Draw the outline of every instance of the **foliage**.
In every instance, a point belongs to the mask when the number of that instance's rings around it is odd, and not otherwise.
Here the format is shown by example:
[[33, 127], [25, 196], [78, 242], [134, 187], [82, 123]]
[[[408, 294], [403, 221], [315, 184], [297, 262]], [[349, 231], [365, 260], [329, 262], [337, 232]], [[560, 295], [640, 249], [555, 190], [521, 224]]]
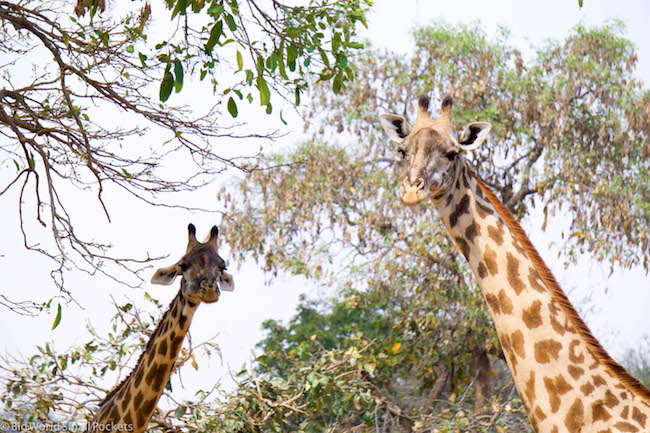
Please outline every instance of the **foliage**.
[[643, 383], [646, 387], [650, 388], [650, 336], [645, 335], [638, 348], [631, 348], [627, 349], [623, 356], [622, 363], [629, 372]]
[[[354, 78], [354, 71], [349, 60], [363, 45], [356, 40], [356, 23], [362, 23], [365, 27], [365, 14], [372, 2], [368, 0], [341, 0], [310, 1], [304, 6], [289, 6], [273, 0], [268, 11], [262, 2], [249, 0], [240, 3], [235, 0], [214, 0], [208, 3], [202, 0], [165, 0], [172, 11], [172, 19], [177, 16], [185, 16], [185, 43], [177, 44], [165, 41], [160, 46], [169, 45], [168, 54], [160, 58], [167, 62], [161, 86], [161, 100], [167, 100], [174, 86], [182, 86], [182, 77], [179, 84], [177, 69], [183, 77], [183, 69], [176, 66], [185, 64], [185, 68], [198, 71], [202, 80], [210, 72], [214, 86], [225, 79], [219, 64], [225, 56], [234, 50], [237, 63], [235, 84], [223, 90], [223, 96], [234, 93], [228, 100], [230, 113], [236, 118], [237, 112], [234, 96], [243, 99], [253, 100], [252, 86], [259, 92], [260, 104], [266, 106], [269, 113], [272, 109], [268, 79], [280, 87], [292, 90], [295, 95], [295, 105], [299, 104], [301, 91], [308, 87], [311, 74], [316, 74], [318, 82], [332, 80], [332, 90], [337, 93], [346, 83]], [[190, 17], [209, 15], [209, 22], [196, 32], [187, 24]]]
[[[315, 81], [330, 81], [335, 91], [354, 78], [354, 54], [361, 46], [356, 36], [357, 23], [364, 25], [370, 0], [338, 0], [312, 1], [303, 6], [287, 6], [277, 2], [235, 1], [167, 0], [171, 15], [153, 31], [150, 25], [153, 13], [148, 3], [140, 10], [122, 17], [99, 13], [105, 2], [79, 0], [76, 13], [90, 16], [75, 18], [68, 2], [26, 0], [21, 2], [0, 1], [0, 17], [3, 30], [0, 47], [5, 56], [0, 93], [1, 158], [12, 168], [3, 173], [0, 197], [14, 191], [25, 247], [43, 253], [55, 261], [54, 280], [63, 295], [73, 296], [63, 282], [64, 272], [75, 267], [90, 273], [103, 272], [112, 278], [125, 270], [135, 270], [136, 284], [141, 283], [137, 270], [154, 258], [115, 257], [106, 240], [85, 239], [76, 223], [80, 218], [74, 204], [93, 194], [105, 218], [111, 221], [106, 196], [116, 191], [155, 205], [188, 207], [176, 200], [161, 198], [161, 193], [193, 191], [215, 180], [228, 166], [246, 170], [248, 162], [215, 145], [221, 139], [273, 139], [278, 134], [250, 132], [221, 113], [226, 109], [235, 118], [241, 99], [251, 102], [256, 98], [271, 113], [271, 101], [293, 95], [291, 104], [299, 104], [300, 92]], [[193, 91], [210, 86], [215, 97], [208, 107], [171, 105], [171, 95], [184, 89], [194, 77]], [[165, 172], [166, 163], [188, 167], [171, 175]], [[152, 144], [145, 144], [151, 133], [156, 134]], [[48, 229], [43, 236], [39, 225]]]
[[324, 89], [317, 92], [307, 116], [315, 123], [310, 129], [317, 135], [325, 125], [332, 125], [329, 133], [347, 131], [360, 138], [369, 150], [384, 146], [375, 119], [379, 110], [397, 113], [408, 112], [418, 95], [430, 92], [434, 100], [441, 100], [442, 95], [449, 94], [454, 98], [454, 125], [458, 130], [470, 121], [489, 120], [494, 126], [493, 141], [472, 153], [472, 163], [481, 176], [501, 197], [503, 202], [521, 219], [530, 213], [530, 206], [541, 205], [545, 216], [551, 217], [556, 213], [571, 220], [567, 256], [573, 259], [584, 253], [623, 267], [640, 266], [650, 270], [650, 244], [648, 238], [650, 222], [648, 182], [644, 175], [650, 168], [650, 93], [634, 75], [637, 58], [632, 45], [623, 35], [623, 24], [617, 22], [593, 28], [576, 27], [565, 41], [548, 41], [530, 62], [525, 62], [520, 52], [508, 43], [508, 31], [504, 28], [495, 40], [489, 40], [480, 27], [439, 25], [421, 27], [414, 30], [415, 54], [409, 58], [391, 53], [369, 54], [363, 62], [355, 85], [339, 96]]
[[[28, 423], [32, 426], [41, 423], [56, 422], [70, 430], [80, 430], [89, 421], [110, 388], [129, 373], [160, 319], [163, 307], [159, 301], [145, 294], [148, 309], [155, 313], [145, 312], [130, 302], [120, 305], [115, 304], [116, 314], [111, 320], [108, 335], [89, 326], [90, 339], [83, 344], [73, 346], [63, 351], [56, 350], [56, 344], [50, 343], [36, 347], [36, 353], [27, 359], [8, 357], [0, 358], [0, 380], [4, 389], [0, 396], [0, 422], [10, 425], [17, 423]], [[193, 345], [190, 338], [184, 345], [174, 368], [177, 372], [187, 361], [195, 368], [199, 368], [196, 359], [220, 354], [215, 343], [208, 341]], [[171, 381], [167, 386], [160, 405], [173, 405], [174, 409], [167, 413], [159, 413], [156, 419], [159, 425], [166, 425], [173, 421], [176, 405], [169, 395], [173, 391]], [[198, 392], [194, 406], [201, 406], [203, 401], [212, 397], [213, 389]]]

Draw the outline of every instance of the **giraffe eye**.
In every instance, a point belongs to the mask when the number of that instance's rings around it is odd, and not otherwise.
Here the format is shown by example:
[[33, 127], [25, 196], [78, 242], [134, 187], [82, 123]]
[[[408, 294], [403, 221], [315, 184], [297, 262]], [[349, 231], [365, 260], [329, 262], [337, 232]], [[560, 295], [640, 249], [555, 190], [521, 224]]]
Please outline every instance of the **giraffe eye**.
[[181, 264], [180, 265], [181, 270], [183, 273], [187, 271], [189, 267], [187, 264], [183, 263]]
[[453, 161], [456, 157], [458, 153], [456, 152], [450, 152], [444, 155], [449, 161]]

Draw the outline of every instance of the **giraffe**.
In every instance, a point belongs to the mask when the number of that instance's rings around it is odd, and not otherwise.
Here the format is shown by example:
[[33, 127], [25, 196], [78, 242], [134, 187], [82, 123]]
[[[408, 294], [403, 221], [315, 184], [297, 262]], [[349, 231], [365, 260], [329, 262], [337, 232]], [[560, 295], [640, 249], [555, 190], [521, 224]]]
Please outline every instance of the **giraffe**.
[[466, 259], [478, 283], [494, 322], [507, 363], [532, 425], [537, 433], [585, 433], [650, 432], [650, 391], [628, 373], [608, 355], [579, 316], [519, 224], [496, 196], [474, 172], [461, 153], [475, 149], [485, 141], [492, 126], [485, 122], [470, 122], [459, 135], [451, 128], [452, 98], [447, 96], [442, 100], [440, 117], [432, 119], [428, 112], [429, 98], [420, 96], [415, 124], [411, 126], [404, 117], [391, 114], [380, 114], [380, 121], [389, 138], [398, 143], [398, 150], [407, 162], [406, 175], [398, 189], [399, 198], [404, 204], [412, 206], [430, 198], [459, 249]]
[[220, 291], [232, 291], [234, 287], [232, 276], [225, 271], [225, 263], [217, 251], [218, 228], [214, 226], [211, 230], [209, 238], [205, 243], [197, 242], [195, 226], [191, 223], [188, 227], [188, 243], [185, 255], [174, 265], [157, 270], [151, 280], [152, 284], [171, 285], [178, 275], [182, 277], [180, 289], [154, 331], [131, 374], [105, 396], [88, 428], [88, 432], [115, 432], [140, 433], [144, 432], [170, 375], [195, 311], [201, 302], [214, 303], [219, 299]]

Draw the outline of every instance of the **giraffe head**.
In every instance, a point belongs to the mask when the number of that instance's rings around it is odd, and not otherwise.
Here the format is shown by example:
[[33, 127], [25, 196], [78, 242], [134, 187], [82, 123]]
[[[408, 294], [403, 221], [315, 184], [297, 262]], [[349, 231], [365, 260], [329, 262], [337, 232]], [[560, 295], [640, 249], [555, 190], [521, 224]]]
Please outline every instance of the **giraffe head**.
[[182, 276], [181, 285], [182, 294], [189, 300], [196, 303], [201, 302], [211, 303], [217, 301], [221, 291], [231, 291], [235, 288], [232, 276], [226, 272], [226, 264], [217, 251], [218, 228], [214, 226], [211, 230], [209, 239], [203, 244], [196, 239], [196, 230], [193, 224], [188, 225], [188, 244], [186, 254], [174, 265], [158, 269], [150, 281], [154, 284], [171, 285], [177, 276]]
[[398, 151], [407, 162], [406, 175], [399, 189], [399, 199], [407, 205], [415, 205], [430, 197], [439, 198], [443, 196], [456, 177], [458, 157], [460, 152], [474, 150], [487, 138], [492, 126], [486, 122], [475, 122], [468, 124], [460, 134], [452, 129], [451, 118], [453, 102], [449, 95], [444, 98], [441, 105], [441, 116], [434, 120], [428, 114], [429, 98], [421, 95], [418, 102], [418, 110], [415, 123], [412, 127], [403, 116], [391, 114], [380, 114], [380, 121], [389, 138], [398, 143]]

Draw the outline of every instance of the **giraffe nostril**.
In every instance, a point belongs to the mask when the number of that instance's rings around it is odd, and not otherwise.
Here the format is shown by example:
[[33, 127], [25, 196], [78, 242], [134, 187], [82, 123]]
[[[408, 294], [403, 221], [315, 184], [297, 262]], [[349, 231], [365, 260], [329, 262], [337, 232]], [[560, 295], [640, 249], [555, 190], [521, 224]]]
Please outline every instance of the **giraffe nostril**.
[[416, 179], [412, 186], [418, 189], [422, 189], [424, 186], [424, 179], [420, 177]]

